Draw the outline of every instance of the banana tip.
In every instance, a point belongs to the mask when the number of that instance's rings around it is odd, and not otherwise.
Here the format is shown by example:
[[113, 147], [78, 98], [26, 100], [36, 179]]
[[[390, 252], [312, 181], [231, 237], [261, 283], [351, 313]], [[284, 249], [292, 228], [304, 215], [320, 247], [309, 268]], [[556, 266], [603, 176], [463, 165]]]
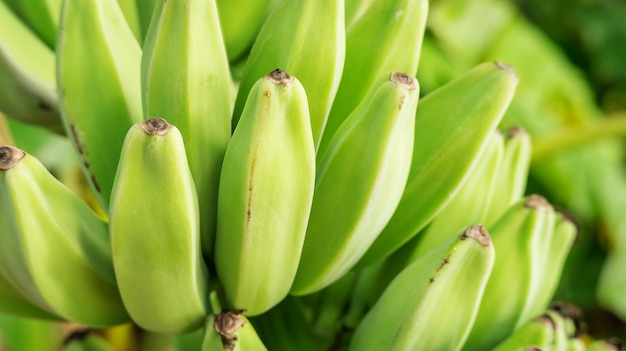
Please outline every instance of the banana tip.
[[294, 81], [294, 76], [293, 76], [286, 72], [280, 69], [276, 69], [268, 74], [264, 77], [269, 80], [276, 84], [283, 84], [285, 85], [290, 83]]
[[553, 210], [553, 206], [547, 201], [547, 199], [542, 196], [534, 194], [527, 196], [525, 203], [524, 202], [525, 207], [542, 211], [551, 211]]
[[152, 135], [164, 135], [168, 133], [172, 126], [165, 120], [161, 118], [152, 118], [147, 120], [139, 123], [141, 127], [147, 134]]
[[25, 156], [25, 152], [19, 149], [12, 146], [2, 146], [0, 149], [0, 171], [6, 171], [12, 168]]
[[389, 80], [409, 90], [413, 90], [417, 89], [417, 82], [415, 78], [408, 74], [400, 72], [392, 72], [390, 76]]
[[510, 65], [506, 63], [499, 61], [495, 61], [494, 63], [498, 68], [506, 71], [512, 74], [515, 74], [515, 72], [514, 68]]
[[461, 237], [461, 240], [464, 240], [468, 238], [471, 238], [475, 240], [479, 243], [484, 246], [489, 246], [491, 243], [491, 239], [489, 234], [487, 230], [483, 226], [479, 225], [472, 225], [465, 230]]

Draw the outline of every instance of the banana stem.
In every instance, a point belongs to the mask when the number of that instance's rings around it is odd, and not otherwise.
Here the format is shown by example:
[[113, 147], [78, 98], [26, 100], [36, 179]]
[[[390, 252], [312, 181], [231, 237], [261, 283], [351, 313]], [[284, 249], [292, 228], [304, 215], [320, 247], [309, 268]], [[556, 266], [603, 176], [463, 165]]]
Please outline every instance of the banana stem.
[[15, 145], [14, 142], [8, 123], [4, 114], [0, 113], [0, 146], [9, 145]]
[[584, 145], [594, 141], [610, 137], [626, 137], [626, 113], [621, 113], [598, 119], [585, 125], [561, 129], [553, 133], [533, 138], [533, 146], [532, 161], [535, 162], [547, 156], [578, 146]]

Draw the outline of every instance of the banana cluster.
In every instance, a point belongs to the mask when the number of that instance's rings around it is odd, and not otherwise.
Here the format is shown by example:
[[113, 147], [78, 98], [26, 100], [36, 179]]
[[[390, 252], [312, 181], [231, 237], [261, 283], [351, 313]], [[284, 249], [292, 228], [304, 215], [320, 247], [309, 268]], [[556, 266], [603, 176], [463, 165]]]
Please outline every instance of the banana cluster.
[[[403, 0], [319, 1], [266, 0], [257, 2], [206, 0], [113, 1], [109, 0], [41, 0], [21, 3], [25, 14], [46, 3], [50, 22], [37, 28], [0, 0], [0, 109], [10, 117], [42, 126], [69, 137], [88, 185], [98, 201], [94, 210], [56, 178], [34, 156], [14, 146], [0, 146], [0, 311], [31, 318], [75, 322], [96, 329], [132, 322], [148, 332], [175, 334], [202, 331], [197, 350], [426, 350], [518, 350], [540, 341], [555, 343], [559, 332], [573, 340], [569, 317], [550, 314], [538, 317], [550, 304], [569, 250], [576, 238], [576, 226], [539, 195], [525, 195], [531, 148], [530, 136], [519, 128], [497, 129], [519, 83], [511, 67], [501, 62], [484, 62], [422, 98], [416, 76], [428, 10], [428, 1]], [[87, 332], [66, 340], [66, 350], [108, 350], [98, 335]]]

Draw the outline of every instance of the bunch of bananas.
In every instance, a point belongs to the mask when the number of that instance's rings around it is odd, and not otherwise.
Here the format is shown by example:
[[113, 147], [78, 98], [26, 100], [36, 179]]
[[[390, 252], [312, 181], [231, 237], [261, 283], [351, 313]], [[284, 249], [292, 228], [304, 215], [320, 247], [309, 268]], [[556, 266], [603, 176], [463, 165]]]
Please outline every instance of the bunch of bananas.
[[[427, 0], [228, 1], [224, 0], [0, 0], [0, 110], [10, 117], [68, 136], [96, 202], [91, 205], [56, 178], [35, 156], [11, 145], [0, 146], [0, 311], [30, 318], [74, 322], [92, 328], [105, 328], [131, 322], [148, 332], [172, 335], [201, 335], [190, 343], [200, 350], [491, 350], [514, 350], [543, 345], [534, 336], [572, 332], [567, 317], [539, 317], [549, 307], [568, 253], [576, 238], [576, 225], [539, 195], [524, 195], [531, 154], [530, 136], [519, 128], [497, 129], [519, 82], [511, 67], [501, 62], [484, 62], [422, 98], [416, 76], [428, 10]], [[66, 350], [106, 350], [112, 347], [96, 334], [80, 332], [65, 340]]]

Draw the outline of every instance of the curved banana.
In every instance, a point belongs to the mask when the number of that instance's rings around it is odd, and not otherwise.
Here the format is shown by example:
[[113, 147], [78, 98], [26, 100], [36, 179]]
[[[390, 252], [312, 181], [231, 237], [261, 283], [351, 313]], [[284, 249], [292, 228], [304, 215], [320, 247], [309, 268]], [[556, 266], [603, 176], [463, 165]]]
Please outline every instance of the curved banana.
[[306, 91], [309, 107], [312, 133], [316, 148], [320, 140], [333, 99], [337, 90], [344, 65], [345, 49], [344, 2], [335, 0], [300, 1], [284, 0], [277, 0], [272, 10], [255, 41], [248, 58], [242, 80], [239, 86], [232, 122], [234, 129], [238, 122], [251, 88], [259, 78], [273, 69], [280, 68], [298, 78]]
[[413, 260], [426, 254], [453, 236], [461, 229], [473, 223], [485, 223], [485, 218], [494, 194], [506, 190], [494, 187], [499, 170], [502, 166], [502, 160], [505, 148], [503, 135], [497, 130], [488, 137], [489, 140], [485, 148], [481, 153], [476, 163], [471, 169], [459, 190], [422, 233], [418, 234], [418, 244], [409, 261]]
[[145, 41], [142, 62], [142, 85], [144, 114], [145, 118], [159, 117], [176, 126], [182, 135], [199, 201], [203, 252], [207, 258], [211, 256], [215, 239], [219, 177], [225, 151], [231, 136], [231, 82], [228, 63], [219, 25], [218, 15], [214, 0], [160, 0], [156, 3], [153, 19]]
[[426, 23], [429, 2], [425, 0], [388, 0], [384, 1], [375, 1], [346, 31], [345, 62], [339, 85], [324, 129], [321, 143], [318, 147], [318, 156], [323, 155], [335, 133], [352, 112], [366, 97], [370, 91], [377, 89], [379, 77], [392, 71], [404, 72], [410, 75], [415, 75], [417, 71], [422, 41]]
[[[464, 350], [477, 350], [488, 349], [498, 344], [518, 326], [535, 317], [526, 315], [525, 311], [535, 308], [537, 302], [533, 299], [538, 290], [543, 289], [537, 278], [545, 268], [545, 251], [537, 246], [537, 242], [545, 242], [545, 238], [551, 238], [555, 219], [554, 209], [545, 199], [537, 195], [529, 195], [511, 207], [490, 229], [494, 247], [498, 254], [495, 265], [488, 282], [478, 314]], [[541, 306], [544, 311], [548, 306]], [[500, 303], [490, 303], [497, 300]]]
[[513, 97], [518, 81], [510, 66], [496, 62], [490, 62], [481, 64], [423, 98], [417, 110], [415, 128], [415, 144], [408, 181], [401, 200], [391, 219], [361, 261], [357, 267], [363, 267], [385, 257], [398, 248], [427, 225], [456, 193], [489, 140], [488, 136], [497, 126]]
[[340, 128], [318, 164], [314, 197], [301, 259], [291, 293], [297, 295], [312, 293], [321, 289], [342, 277], [362, 256], [390, 218], [399, 201], [407, 179], [414, 139], [415, 111], [419, 96], [419, 88], [416, 79], [404, 73], [393, 72], [371, 92]]
[[493, 192], [489, 207], [487, 211], [484, 223], [489, 226], [497, 220], [512, 205], [520, 200], [525, 192], [530, 166], [532, 148], [530, 135], [521, 127], [513, 127], [504, 131], [505, 141], [503, 159], [493, 186], [497, 190]]
[[215, 248], [215, 266], [230, 308], [246, 310], [246, 315], [252, 316], [263, 313], [281, 301], [289, 293], [300, 258], [313, 195], [315, 176], [315, 154], [305, 91], [297, 79], [282, 70], [275, 70], [260, 79], [251, 91], [245, 108], [225, 155], [219, 187], [218, 226]]
[[0, 52], [0, 110], [9, 117], [26, 123], [40, 126], [57, 133], [64, 133], [58, 106], [55, 72], [55, 59], [54, 52], [43, 43], [12, 11], [4, 2], [0, 1]]
[[258, 0], [254, 1], [242, 0], [215, 0], [219, 14], [222, 33], [228, 58], [231, 63], [236, 62], [243, 58], [252, 45], [261, 27], [266, 20], [275, 0]]
[[0, 147], [0, 219], [3, 225], [0, 241], [0, 269], [5, 278], [25, 297], [42, 310], [65, 319], [90, 326], [104, 327], [127, 322], [128, 318], [117, 289], [112, 261], [107, 224], [99, 217], [80, 199], [49, 173], [37, 159], [14, 147]]
[[439, 247], [430, 254], [419, 259], [408, 266], [395, 278], [365, 317], [358, 325], [351, 342], [349, 350], [359, 351], [378, 350], [408, 351], [412, 350], [455, 351], [462, 347], [474, 321], [486, 284], [495, 261], [495, 252], [488, 233], [482, 226], [474, 225], [464, 230], [460, 238], [453, 238]]
[[60, 106], [66, 133], [72, 140], [84, 173], [103, 208], [108, 209], [111, 191], [124, 138], [131, 125], [142, 120], [140, 73], [141, 49], [126, 21], [117, 1], [107, 0], [64, 0], [57, 45], [57, 88], [60, 93]]
[[561, 212], [555, 212], [553, 224], [553, 228], [544, 230], [543, 240], [536, 240], [533, 244], [533, 249], [534, 255], [533, 266], [536, 267], [536, 274], [534, 274], [533, 284], [536, 288], [534, 293], [530, 299], [531, 303], [527, 305], [520, 319], [523, 321], [539, 313], [549, 305], [557, 289], [565, 264], [567, 257], [575, 242], [578, 234], [578, 230], [575, 223], [571, 219]]
[[146, 330], [161, 333], [177, 333], [200, 328], [208, 312], [207, 301], [208, 272], [201, 255], [198, 202], [181, 135], [177, 128], [163, 119], [154, 118], [133, 125], [125, 138], [111, 198], [110, 227], [115, 273], [124, 304], [133, 320]]

